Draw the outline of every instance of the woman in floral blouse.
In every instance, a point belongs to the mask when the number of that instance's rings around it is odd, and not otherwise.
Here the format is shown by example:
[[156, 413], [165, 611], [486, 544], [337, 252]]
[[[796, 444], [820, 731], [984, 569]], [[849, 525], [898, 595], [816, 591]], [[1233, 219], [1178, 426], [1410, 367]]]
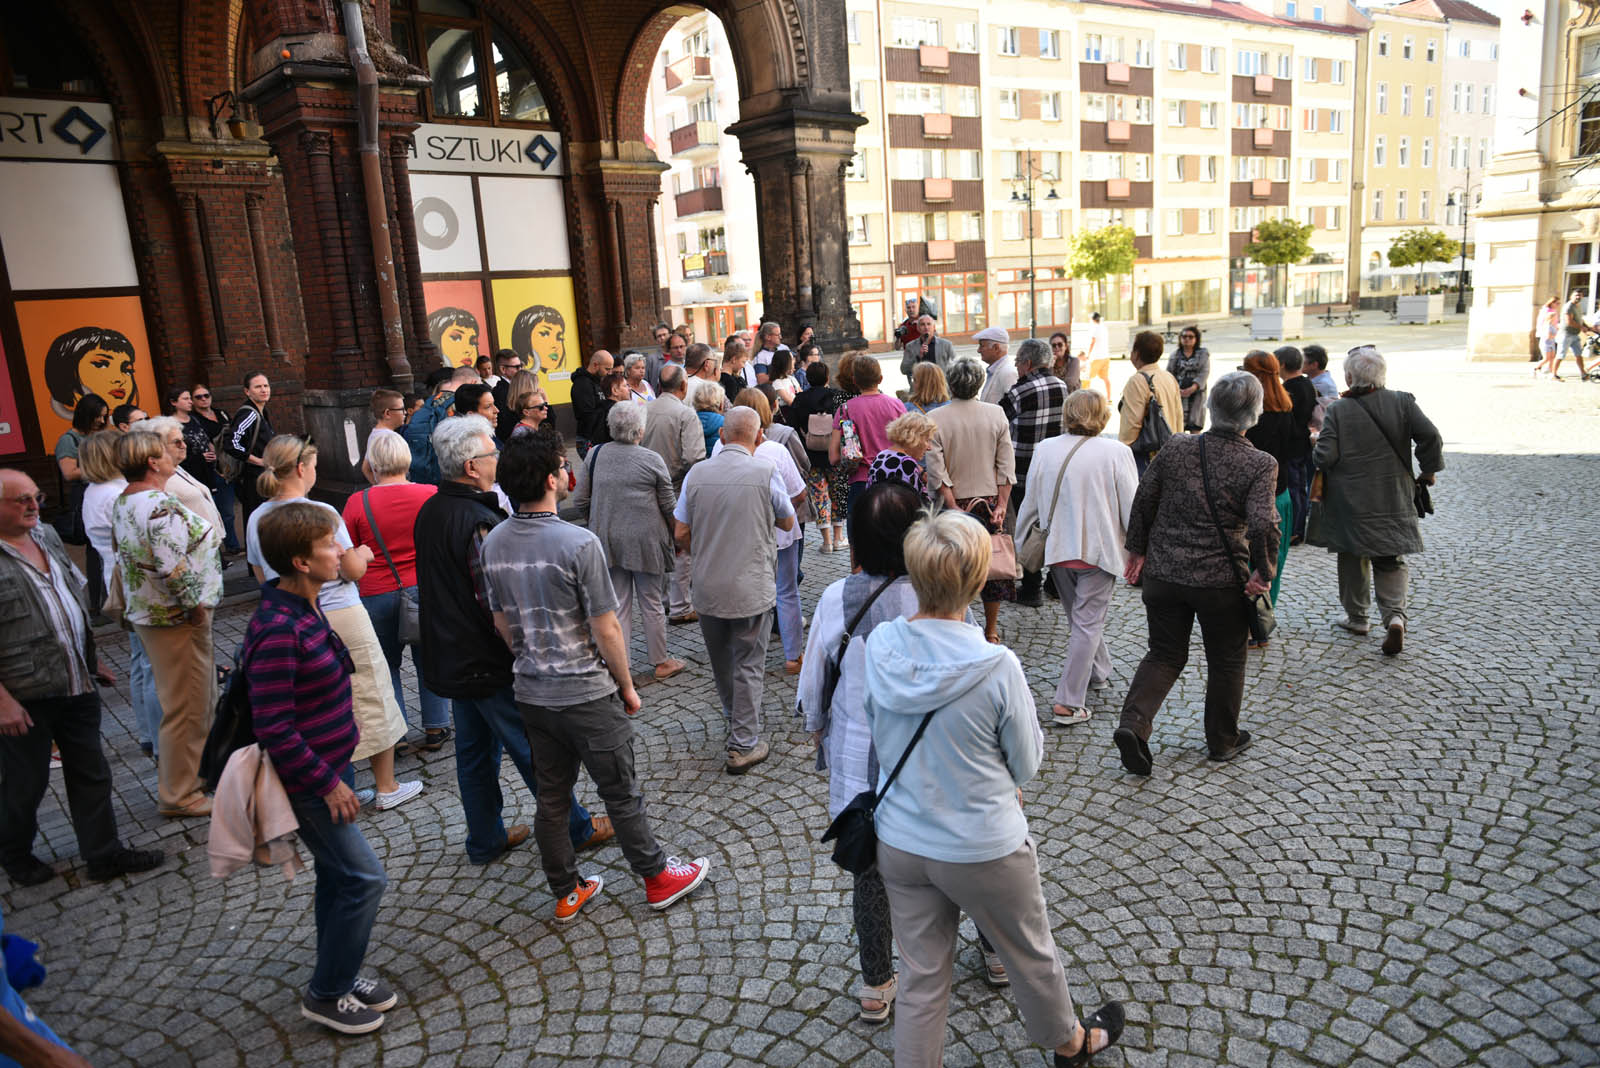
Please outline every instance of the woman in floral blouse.
[[125, 592], [127, 621], [133, 625], [148, 656], [161, 707], [158, 752], [160, 814], [169, 817], [209, 817], [212, 803], [200, 788], [199, 762], [216, 696], [216, 672], [213, 658], [212, 613], [222, 594], [220, 559], [221, 531], [187, 508], [165, 488], [177, 465], [161, 434], [140, 429], [128, 432], [117, 442], [117, 463], [128, 485], [112, 507], [112, 541]]

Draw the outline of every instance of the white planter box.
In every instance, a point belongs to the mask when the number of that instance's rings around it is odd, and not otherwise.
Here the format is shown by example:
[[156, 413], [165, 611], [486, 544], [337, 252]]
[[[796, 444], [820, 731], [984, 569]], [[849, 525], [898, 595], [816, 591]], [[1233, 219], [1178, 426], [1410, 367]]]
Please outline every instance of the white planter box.
[[1399, 323], [1418, 324], [1442, 322], [1444, 313], [1444, 294], [1423, 294], [1421, 295], [1404, 295], [1396, 297], [1396, 319]]
[[1252, 340], [1298, 338], [1303, 336], [1304, 310], [1299, 306], [1283, 307], [1257, 307], [1251, 311], [1250, 329]]

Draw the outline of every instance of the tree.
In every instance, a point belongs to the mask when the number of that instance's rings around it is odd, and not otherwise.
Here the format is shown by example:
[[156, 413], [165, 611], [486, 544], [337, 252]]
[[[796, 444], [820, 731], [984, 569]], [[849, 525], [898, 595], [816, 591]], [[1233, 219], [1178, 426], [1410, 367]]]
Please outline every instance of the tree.
[[1103, 309], [1105, 305], [1104, 281], [1107, 277], [1131, 273], [1137, 257], [1134, 232], [1129, 226], [1109, 225], [1097, 230], [1081, 230], [1074, 233], [1067, 269], [1073, 277], [1085, 279], [1096, 283], [1099, 306]]
[[[1310, 236], [1314, 229], [1311, 224], [1300, 224], [1285, 218], [1263, 221], [1256, 226], [1254, 238], [1243, 250], [1246, 257], [1264, 265], [1284, 268], [1302, 261], [1311, 254]], [[1278, 272], [1274, 271], [1274, 282], [1278, 280]], [[1287, 302], [1285, 285], [1283, 303]]]
[[[1388, 251], [1388, 261], [1391, 267], [1421, 266], [1435, 262], [1446, 264], [1453, 260], [1460, 252], [1460, 243], [1437, 230], [1413, 229], [1407, 231], [1394, 239]], [[1417, 277], [1417, 292], [1421, 294], [1423, 272], [1419, 269]]]

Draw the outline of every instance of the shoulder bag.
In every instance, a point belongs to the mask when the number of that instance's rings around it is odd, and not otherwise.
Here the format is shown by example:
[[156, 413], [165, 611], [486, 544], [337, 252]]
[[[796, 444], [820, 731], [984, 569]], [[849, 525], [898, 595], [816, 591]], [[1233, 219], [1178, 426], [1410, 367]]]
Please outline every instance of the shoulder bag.
[[1206, 499], [1221, 544], [1235, 574], [1244, 603], [1251, 638], [1258, 643], [1267, 641], [1276, 629], [1274, 609], [1271, 600], [1265, 592], [1251, 596], [1245, 592], [1245, 586], [1248, 576], [1248, 568], [1243, 578], [1239, 576], [1237, 559], [1223, 529], [1213, 495], [1206, 458], [1206, 438], [1202, 434], [1200, 442], [1200, 463]]
[[396, 582], [400, 599], [400, 608], [398, 616], [398, 640], [403, 645], [414, 645], [420, 642], [420, 605], [418, 588], [414, 585], [409, 587], [404, 583], [388, 550], [371, 508], [369, 499], [370, 489], [363, 491], [361, 495], [364, 510], [378, 547]]
[[202, 750], [198, 776], [207, 792], [214, 793], [233, 752], [258, 742], [254, 729], [247, 681], [249, 650], [242, 647], [221, 686], [213, 720]]
[[1089, 439], [1085, 436], [1070, 450], [1058, 474], [1048, 511], [1041, 510], [1036, 517], [1021, 531], [1017, 549], [1018, 563], [1027, 571], [1042, 571], [1048, 531], [1047, 516], [1052, 516], [1057, 503], [1065, 472], [1075, 454]]
[[897, 777], [937, 711], [937, 707], [925, 714], [906, 748], [880, 790], [867, 790], [857, 794], [830, 824], [821, 841], [835, 841], [831, 858], [846, 871], [856, 875], [866, 874], [876, 866], [877, 836], [875, 826], [875, 809]]
[[841, 407], [845, 417], [840, 422], [841, 443], [840, 448], [840, 464], [847, 469], [852, 469], [864, 462], [864, 451], [854, 421], [848, 417], [848, 404]]
[[1350, 398], [1356, 407], [1362, 411], [1394, 451], [1406, 473], [1406, 477], [1413, 485], [1413, 504], [1419, 520], [1434, 512], [1429, 488], [1412, 475], [1411, 461], [1408, 452], [1394, 441], [1372, 413], [1361, 403], [1359, 398]]
[[[844, 630], [834, 656], [824, 661], [823, 672], [819, 700], [822, 724], [821, 732], [825, 737], [831, 724], [831, 705], [842, 671], [842, 664], [853, 636], [873, 603], [896, 580], [897, 575], [880, 584], [866, 599]], [[819, 749], [817, 757], [817, 770], [824, 770], [826, 766], [824, 753]]]
[[[227, 483], [236, 482], [244, 471], [248, 461], [234, 456], [223, 448], [218, 448], [217, 453], [216, 467], [220, 477]], [[256, 422], [251, 434], [249, 443], [245, 451], [246, 458], [252, 454], [257, 443], [264, 417], [263, 411], [250, 406], [256, 413]], [[225, 427], [220, 437], [226, 436], [231, 428], [231, 424]], [[240, 412], [235, 412], [234, 419], [238, 418]]]
[[1146, 411], [1140, 429], [1139, 435], [1131, 446], [1132, 451], [1139, 456], [1149, 457], [1155, 453], [1172, 437], [1173, 433], [1164, 416], [1164, 412], [1154, 389], [1153, 377], [1149, 375], [1141, 375], [1146, 378], [1150, 393]]

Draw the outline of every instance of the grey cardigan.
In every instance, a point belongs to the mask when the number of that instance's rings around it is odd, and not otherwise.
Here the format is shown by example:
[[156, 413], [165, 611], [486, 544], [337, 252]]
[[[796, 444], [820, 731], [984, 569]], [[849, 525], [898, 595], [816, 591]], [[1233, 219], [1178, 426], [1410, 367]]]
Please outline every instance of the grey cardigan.
[[673, 570], [672, 512], [677, 501], [664, 459], [649, 448], [612, 441], [591, 449], [580, 472], [578, 487], [567, 507], [562, 509], [562, 517], [585, 523], [602, 543], [609, 566], [647, 574], [663, 574]]
[[[1413, 500], [1413, 485], [1409, 460], [1413, 442], [1420, 472], [1430, 474], [1444, 469], [1441, 434], [1419, 408], [1412, 394], [1380, 388], [1356, 398], [1346, 397], [1334, 401], [1327, 410], [1312, 458], [1325, 477], [1324, 499], [1312, 510], [1306, 541], [1333, 551], [1367, 557], [1406, 555], [1424, 550]], [[1408, 461], [1403, 471], [1395, 444], [1407, 450]]]

